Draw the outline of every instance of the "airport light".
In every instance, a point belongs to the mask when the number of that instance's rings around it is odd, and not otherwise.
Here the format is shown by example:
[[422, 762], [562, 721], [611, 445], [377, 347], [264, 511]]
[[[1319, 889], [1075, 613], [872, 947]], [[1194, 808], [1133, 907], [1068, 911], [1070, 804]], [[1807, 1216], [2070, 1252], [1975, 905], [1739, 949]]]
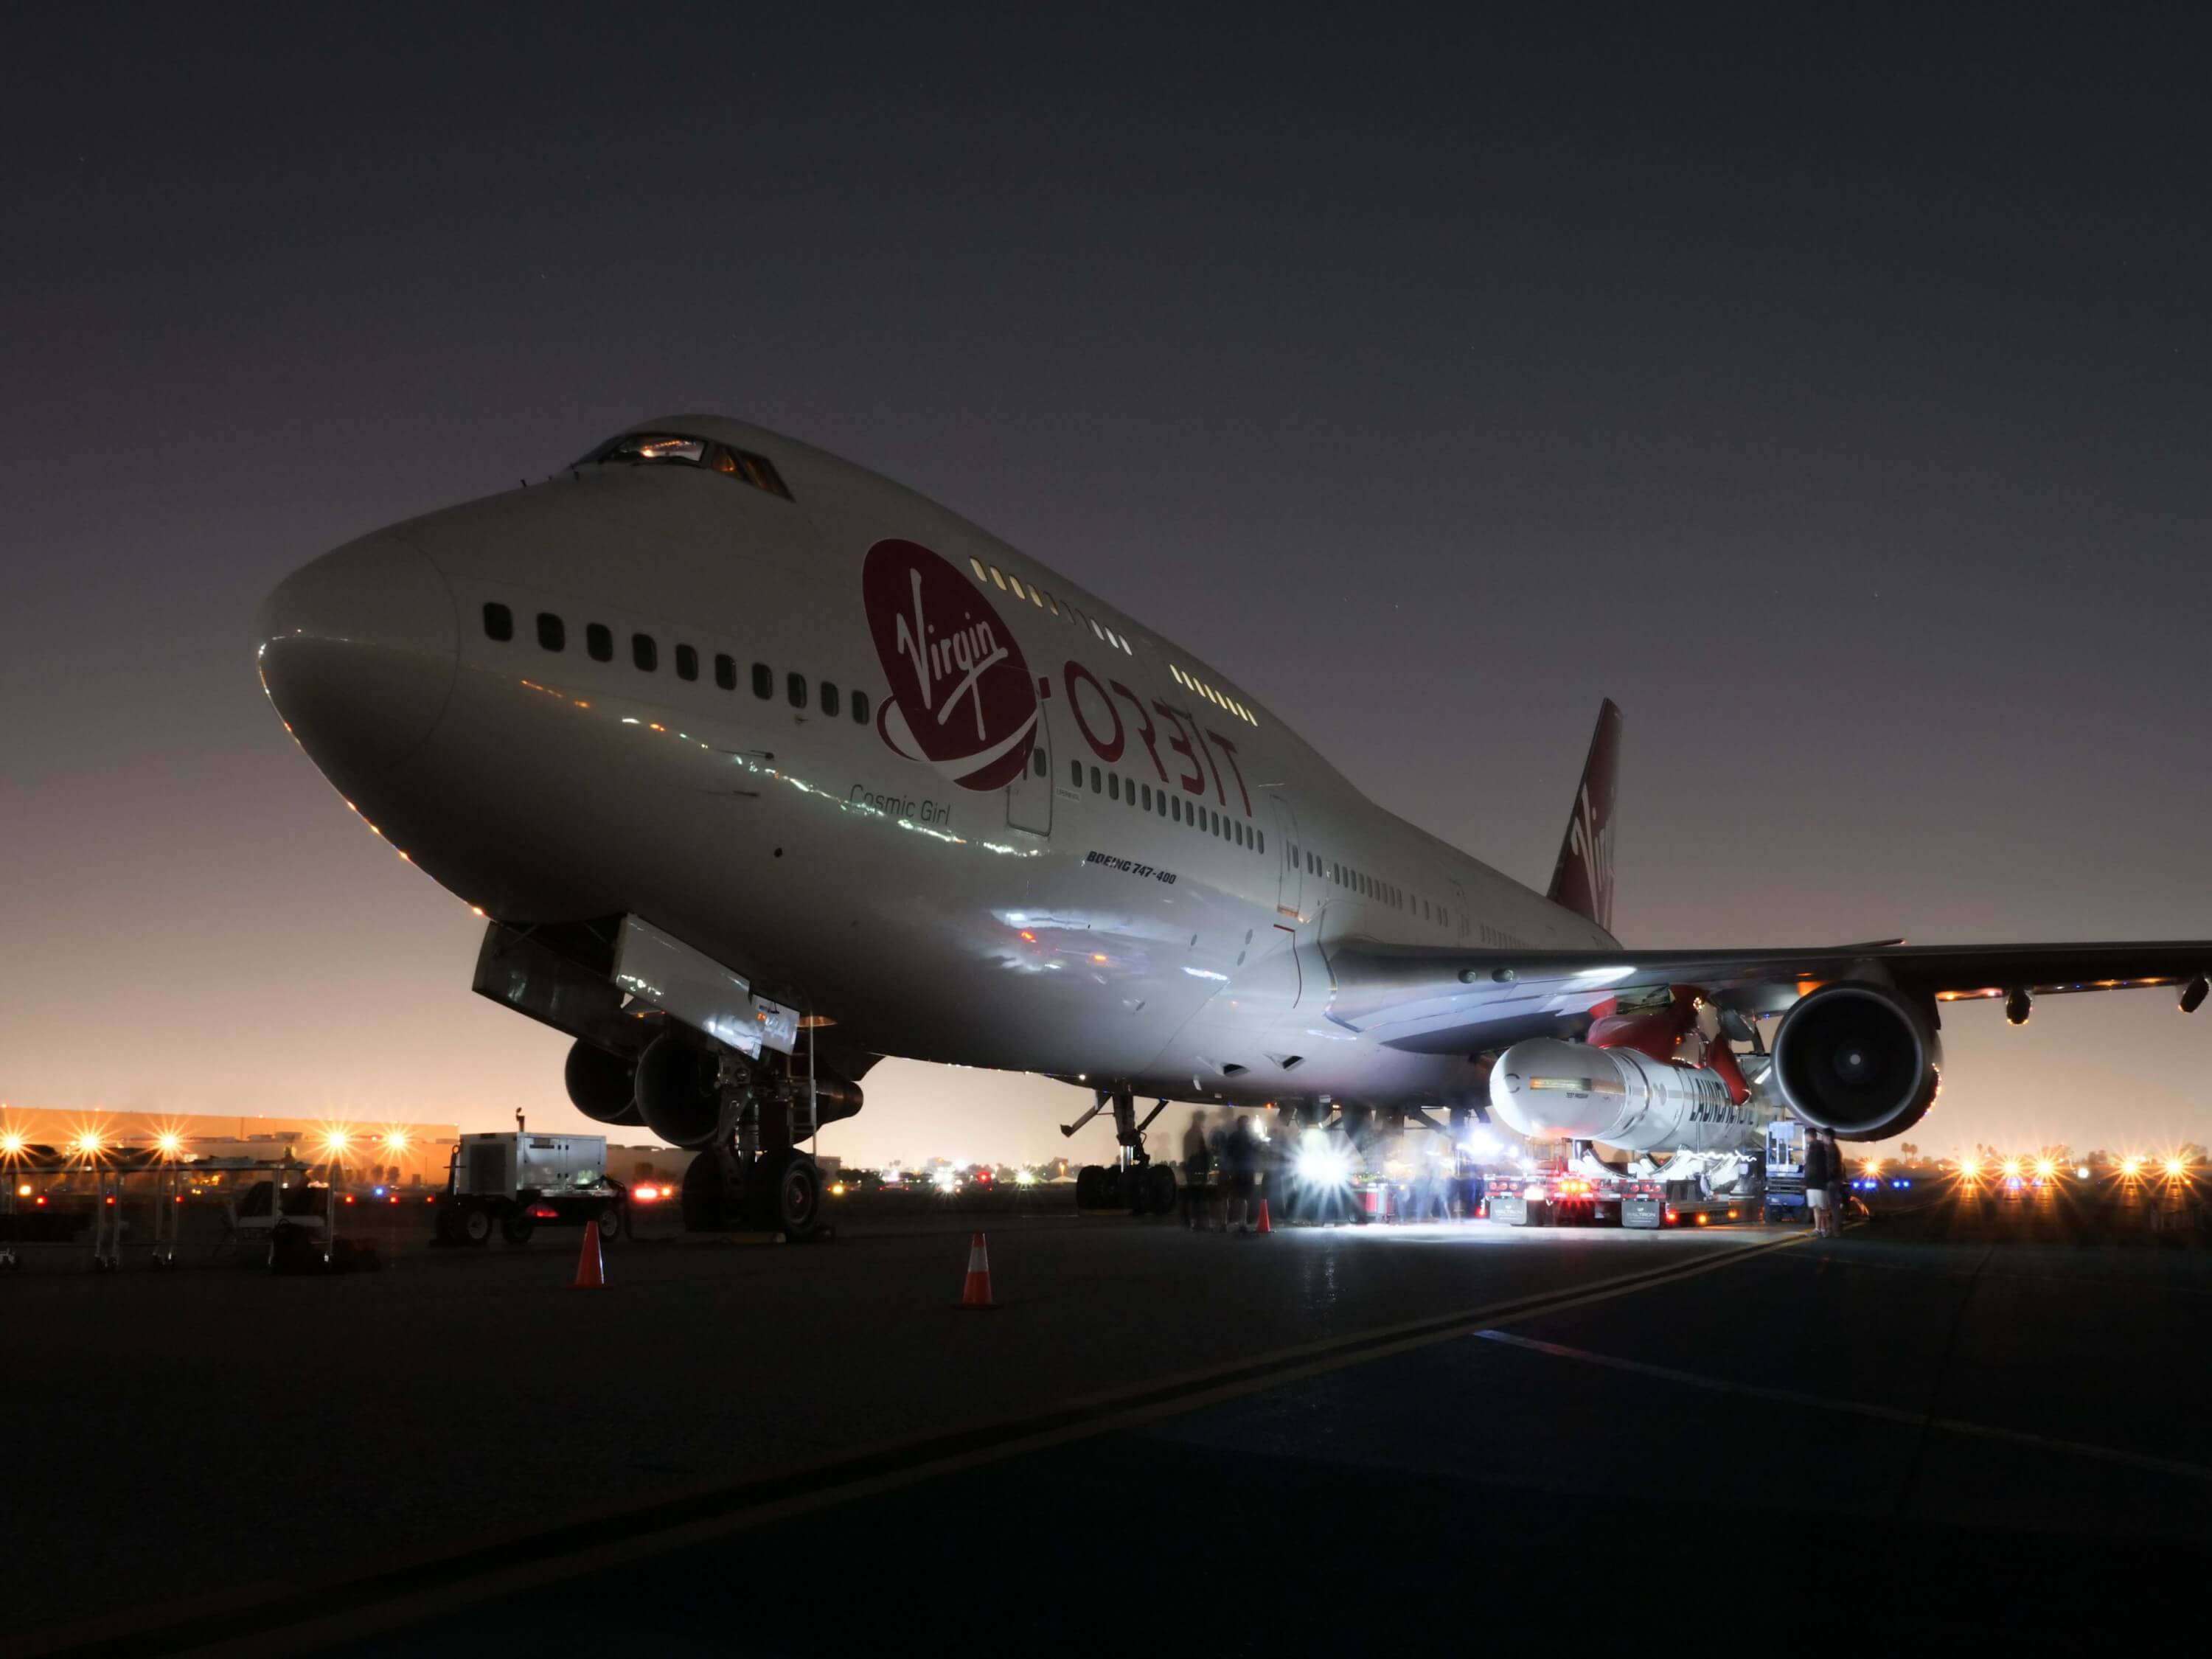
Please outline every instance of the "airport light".
[[87, 1129], [80, 1133], [71, 1144], [72, 1151], [82, 1156], [89, 1158], [97, 1156], [103, 1149], [104, 1143], [100, 1135], [96, 1130]]
[[349, 1150], [350, 1138], [348, 1131], [341, 1127], [334, 1127], [325, 1131], [322, 1137], [324, 1148], [327, 1155], [336, 1156]]
[[404, 1129], [394, 1127], [386, 1132], [383, 1137], [383, 1145], [394, 1154], [404, 1153], [410, 1147], [410, 1137]]
[[17, 1132], [10, 1131], [0, 1135], [0, 1154], [11, 1158], [21, 1156], [26, 1145], [22, 1135]]
[[2092, 1171], [2090, 1167], [2085, 1164], [2076, 1166], [2075, 1175], [2078, 1179], [2087, 1181], [2092, 1177]]
[[2008, 1180], [2018, 1180], [2021, 1171], [2021, 1164], [2018, 1158], [2008, 1158], [2003, 1162], [2002, 1168], [2003, 1176]]
[[1025, 1166], [1018, 1170], [1014, 1177], [1017, 1186], [1026, 1187], [1035, 1186], [1037, 1180], [1036, 1172], [1032, 1169]]
[[1958, 1164], [1958, 1173], [1961, 1179], [1971, 1181], [1978, 1179], [1981, 1170], [1978, 1160], [1972, 1158], [1961, 1158]]
[[2179, 1179], [2186, 1174], [2188, 1165], [2181, 1158], [2170, 1156], [2164, 1160], [2164, 1172], [2169, 1179]]
[[2043, 1180], [2050, 1180], [2054, 1176], [2057, 1168], [2055, 1161], [2048, 1158], [2037, 1159], [2035, 1168], [2038, 1177]]
[[1300, 1179], [1312, 1184], [1343, 1185], [1348, 1183], [1351, 1174], [1351, 1160], [1346, 1152], [1333, 1146], [1303, 1150], [1297, 1159], [1296, 1170]]
[[181, 1154], [183, 1148], [183, 1137], [177, 1131], [170, 1130], [159, 1133], [156, 1140], [157, 1149], [165, 1158], [174, 1158]]
[[2124, 1178], [2132, 1180], [2138, 1178], [2142, 1172], [2142, 1161], [2139, 1157], [2130, 1156], [2123, 1158], [2119, 1170]]

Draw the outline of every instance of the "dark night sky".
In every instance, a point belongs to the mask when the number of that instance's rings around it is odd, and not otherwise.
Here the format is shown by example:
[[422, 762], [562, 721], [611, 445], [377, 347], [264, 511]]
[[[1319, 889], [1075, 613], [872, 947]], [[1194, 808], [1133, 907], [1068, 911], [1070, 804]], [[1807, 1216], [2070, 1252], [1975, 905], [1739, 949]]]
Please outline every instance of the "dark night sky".
[[[559, 1039], [469, 995], [472, 919], [366, 834], [283, 734], [251, 671], [253, 606], [285, 570], [374, 526], [546, 472], [633, 418], [703, 406], [783, 428], [913, 483], [1213, 657], [1386, 805], [1531, 883], [1547, 875], [1598, 698], [1627, 710], [1618, 930], [1633, 944], [2212, 935], [2201, 839], [2212, 295], [2204, 27], [2178, 9], [1749, 9], [1637, 21], [1560, 7], [1438, 27], [1381, 12], [1062, 14], [575, 7], [36, 8], [12, 15], [0, 75], [0, 690], [9, 720], [0, 791], [0, 1097], [26, 1105], [560, 1121]], [[2021, 1033], [1986, 1006], [1954, 1012], [1945, 1100], [1920, 1139], [2209, 1140], [2212, 1026], [2154, 994], [2047, 1002]], [[886, 1066], [836, 1150], [858, 1157], [1044, 1154], [1071, 1097], [1048, 1083]]]

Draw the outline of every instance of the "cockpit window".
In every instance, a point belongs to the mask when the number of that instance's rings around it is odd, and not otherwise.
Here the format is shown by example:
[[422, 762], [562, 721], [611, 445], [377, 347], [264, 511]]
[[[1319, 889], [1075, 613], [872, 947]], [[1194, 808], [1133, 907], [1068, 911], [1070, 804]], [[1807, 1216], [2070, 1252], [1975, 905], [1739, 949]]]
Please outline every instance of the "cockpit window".
[[776, 470], [766, 458], [709, 441], [678, 434], [635, 434], [617, 440], [597, 456], [597, 464], [668, 464], [699, 467], [732, 476], [787, 501], [793, 499]]
[[642, 463], [672, 462], [692, 465], [702, 465], [713, 446], [705, 441], [668, 434], [635, 434], [619, 440], [599, 458], [602, 464], [618, 462]]

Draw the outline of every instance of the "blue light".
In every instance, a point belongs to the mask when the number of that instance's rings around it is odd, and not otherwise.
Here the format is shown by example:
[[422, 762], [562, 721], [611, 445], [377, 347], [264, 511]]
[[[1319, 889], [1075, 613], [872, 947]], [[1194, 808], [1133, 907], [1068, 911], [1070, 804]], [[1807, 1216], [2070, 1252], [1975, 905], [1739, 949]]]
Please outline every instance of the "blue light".
[[380, 1198], [386, 1195], [386, 1188], [381, 1185], [374, 1188], [374, 1195]]

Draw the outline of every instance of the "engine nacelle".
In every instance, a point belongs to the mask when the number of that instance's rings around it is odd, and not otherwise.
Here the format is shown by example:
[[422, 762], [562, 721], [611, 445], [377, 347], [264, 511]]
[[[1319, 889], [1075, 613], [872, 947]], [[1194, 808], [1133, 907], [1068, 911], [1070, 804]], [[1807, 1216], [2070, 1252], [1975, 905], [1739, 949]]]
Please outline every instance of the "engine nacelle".
[[1547, 1037], [1516, 1043], [1495, 1061], [1490, 1078], [1492, 1110], [1509, 1128], [1534, 1139], [1588, 1139], [1629, 1151], [1724, 1150], [1753, 1144], [1769, 1112], [1730, 1101], [1729, 1087], [1711, 1070], [1668, 1064], [1632, 1048], [1607, 1048]]
[[1871, 981], [1843, 981], [1809, 993], [1790, 1009], [1775, 1036], [1772, 1077], [1783, 1097], [1799, 1118], [1850, 1139], [1880, 1139], [1912, 1127], [1933, 1103], [1940, 1085], [1941, 1048], [1932, 1018], [1890, 987]]
[[635, 1102], [635, 1062], [580, 1039], [572, 1047], [565, 1064], [564, 1075], [568, 1097], [578, 1110], [586, 1116], [604, 1124], [625, 1127], [641, 1126], [645, 1121]]
[[717, 1054], [679, 1030], [668, 1030], [653, 1039], [640, 1056], [635, 1067], [635, 1099], [644, 1123], [659, 1138], [677, 1147], [702, 1148], [714, 1143], [724, 1124], [718, 1082], [720, 1061]]

